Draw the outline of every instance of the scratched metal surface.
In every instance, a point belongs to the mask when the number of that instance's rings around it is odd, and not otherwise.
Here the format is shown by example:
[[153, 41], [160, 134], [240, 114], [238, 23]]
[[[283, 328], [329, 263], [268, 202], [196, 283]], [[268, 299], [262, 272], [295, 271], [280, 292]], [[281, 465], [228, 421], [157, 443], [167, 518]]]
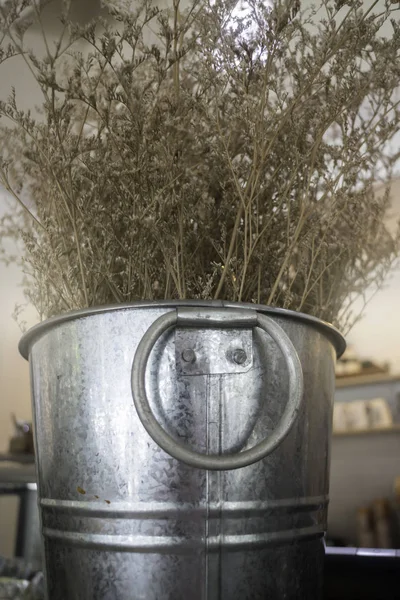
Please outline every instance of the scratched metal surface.
[[[286, 314], [269, 314], [288, 334], [301, 360], [304, 376], [304, 399], [299, 417], [287, 437], [270, 456], [251, 466], [232, 471], [215, 472], [194, 469], [170, 457], [153, 442], [137, 417], [131, 394], [131, 368], [136, 347], [148, 327], [171, 307], [143, 306], [78, 316], [74, 319], [54, 324], [31, 341], [30, 358], [38, 467], [38, 482], [46, 567], [47, 593], [50, 600], [206, 600], [319, 599], [321, 590], [323, 562], [322, 536], [326, 528], [331, 422], [334, 385], [334, 354], [332, 332], [326, 336], [323, 328]], [[168, 433], [197, 451], [212, 453], [240, 452], [263, 440], [274, 429], [286, 404], [288, 383], [284, 360], [270, 337], [260, 330], [183, 330], [169, 330], [155, 346], [147, 372], [147, 390], [152, 409]], [[245, 364], [236, 365], [221, 356], [202, 361], [202, 368], [193, 371], [177, 365], [182, 351], [192, 344], [197, 352], [224, 351], [224, 344], [232, 345], [236, 340], [247, 353]]]

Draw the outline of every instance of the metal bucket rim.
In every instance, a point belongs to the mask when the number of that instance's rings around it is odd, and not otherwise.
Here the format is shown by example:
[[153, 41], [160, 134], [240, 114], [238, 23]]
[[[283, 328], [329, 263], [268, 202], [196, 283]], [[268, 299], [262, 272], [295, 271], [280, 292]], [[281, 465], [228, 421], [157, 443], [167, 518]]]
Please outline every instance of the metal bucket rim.
[[338, 359], [346, 349], [346, 341], [342, 334], [332, 325], [316, 317], [300, 312], [258, 304], [239, 302], [233, 302], [221, 300], [163, 300], [161, 301], [141, 301], [97, 306], [70, 311], [58, 316], [52, 317], [30, 328], [22, 337], [18, 346], [19, 351], [23, 358], [28, 360], [31, 347], [38, 337], [41, 336], [51, 328], [72, 320], [87, 317], [112, 311], [132, 309], [164, 308], [189, 307], [236, 308], [243, 308], [256, 310], [266, 314], [275, 315], [291, 319], [303, 321], [315, 327], [324, 333], [334, 345]]

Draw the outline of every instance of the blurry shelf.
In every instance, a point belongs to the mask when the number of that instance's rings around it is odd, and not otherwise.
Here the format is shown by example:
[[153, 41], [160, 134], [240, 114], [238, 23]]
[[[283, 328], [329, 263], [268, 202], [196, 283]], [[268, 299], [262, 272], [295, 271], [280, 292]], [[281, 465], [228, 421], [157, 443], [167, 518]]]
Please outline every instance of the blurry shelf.
[[8, 462], [24, 464], [33, 464], [34, 462], [34, 456], [35, 455], [19, 453], [21, 454], [10, 454], [0, 453], [0, 462]]
[[374, 373], [376, 374], [364, 375], [357, 375], [345, 377], [340, 377], [336, 378], [336, 387], [337, 389], [341, 388], [384, 383], [396, 382], [400, 382], [400, 375], [391, 375], [387, 373]]
[[395, 424], [389, 427], [385, 427], [369, 429], [363, 429], [350, 431], [338, 432], [334, 432], [333, 435], [335, 437], [345, 437], [363, 435], [370, 435], [386, 433], [400, 432], [400, 424]]

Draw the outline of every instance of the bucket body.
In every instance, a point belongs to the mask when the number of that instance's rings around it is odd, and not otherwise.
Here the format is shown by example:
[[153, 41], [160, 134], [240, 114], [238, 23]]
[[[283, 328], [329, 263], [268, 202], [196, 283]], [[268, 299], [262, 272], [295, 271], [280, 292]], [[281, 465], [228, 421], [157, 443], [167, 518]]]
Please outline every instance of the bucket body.
[[[30, 360], [39, 496], [48, 599], [55, 600], [207, 600], [319, 599], [321, 592], [324, 550], [322, 537], [326, 528], [335, 354], [343, 349], [343, 340], [335, 330], [312, 318], [289, 312], [238, 304], [193, 302], [130, 305], [75, 312], [39, 325], [24, 337], [19, 348]], [[302, 392], [292, 413], [287, 431], [253, 463], [243, 467], [233, 463], [253, 447], [266, 446], [280, 428], [297, 384], [286, 355], [270, 334], [251, 321], [251, 314], [263, 314], [289, 341], [302, 377]], [[141, 365], [147, 406], [142, 415], [136, 404], [133, 362], [137, 362], [141, 340], [158, 319], [185, 310], [203, 318], [177, 321], [154, 338], [147, 362]], [[193, 466], [184, 454], [163, 448], [154, 438], [144, 414], [150, 415], [176, 447], [202, 458], [215, 457], [216, 465]], [[247, 318], [230, 322], [230, 315], [243, 313]], [[217, 464], [225, 456], [233, 464]]]

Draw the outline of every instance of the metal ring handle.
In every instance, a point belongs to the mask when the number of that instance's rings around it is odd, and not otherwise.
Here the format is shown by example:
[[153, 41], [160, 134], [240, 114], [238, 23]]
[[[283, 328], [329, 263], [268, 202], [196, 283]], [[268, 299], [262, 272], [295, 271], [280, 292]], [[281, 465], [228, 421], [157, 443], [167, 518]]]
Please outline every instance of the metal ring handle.
[[284, 357], [288, 371], [289, 381], [289, 398], [283, 414], [278, 424], [270, 436], [250, 449], [234, 454], [212, 455], [196, 452], [179, 443], [164, 430], [155, 418], [150, 407], [145, 388], [145, 376], [148, 359], [156, 342], [165, 331], [181, 322], [176, 310], [167, 313], [158, 318], [149, 328], [139, 343], [133, 360], [131, 382], [133, 399], [139, 417], [144, 427], [153, 440], [172, 457], [193, 467], [210, 470], [229, 470], [241, 468], [252, 464], [264, 458], [274, 450], [288, 434], [298, 416], [303, 396], [303, 374], [301, 364], [295, 348], [287, 335], [281, 327], [269, 317], [254, 311], [249, 319], [244, 317], [240, 309], [235, 310], [237, 317], [225, 322], [219, 317], [213, 317], [213, 309], [209, 309], [206, 319], [203, 314], [196, 316], [194, 309], [185, 309], [191, 312], [192, 317], [181, 320], [191, 326], [216, 327], [253, 327], [258, 326], [272, 337], [279, 347]]

